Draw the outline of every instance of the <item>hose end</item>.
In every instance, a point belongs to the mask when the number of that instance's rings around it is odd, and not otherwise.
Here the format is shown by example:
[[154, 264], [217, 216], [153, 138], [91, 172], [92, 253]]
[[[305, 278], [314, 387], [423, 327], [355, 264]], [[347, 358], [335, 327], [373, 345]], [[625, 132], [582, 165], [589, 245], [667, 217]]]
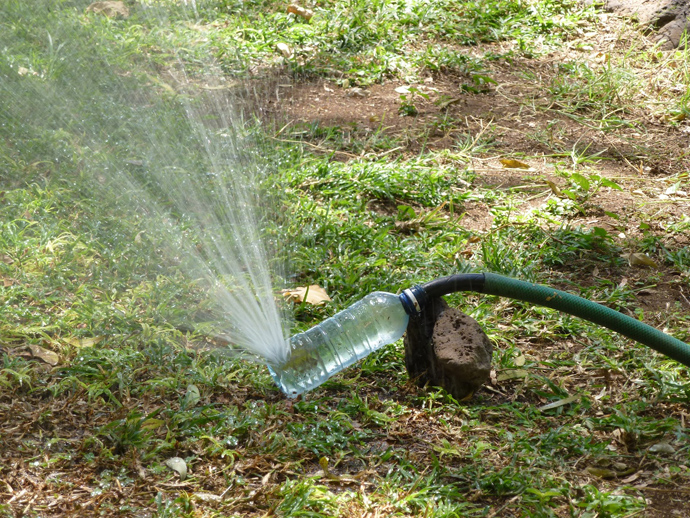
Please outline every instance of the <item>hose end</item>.
[[411, 317], [418, 317], [425, 307], [428, 301], [428, 296], [425, 290], [420, 285], [416, 285], [404, 290], [399, 297], [402, 305], [406, 313]]

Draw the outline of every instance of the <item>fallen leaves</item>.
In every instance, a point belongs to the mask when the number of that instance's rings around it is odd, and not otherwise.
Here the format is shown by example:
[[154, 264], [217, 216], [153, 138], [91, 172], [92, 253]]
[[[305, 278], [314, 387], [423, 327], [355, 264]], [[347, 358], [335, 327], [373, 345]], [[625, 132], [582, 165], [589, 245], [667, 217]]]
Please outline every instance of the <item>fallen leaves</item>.
[[78, 348], [82, 348], [91, 347], [101, 342], [105, 337], [103, 336], [96, 336], [94, 337], [78, 338], [74, 337], [66, 341], [71, 345]]
[[290, 4], [287, 9], [288, 13], [294, 14], [302, 18], [306, 21], [310, 21], [313, 16], [313, 11], [307, 9], [295, 4]]
[[101, 14], [110, 18], [115, 18], [119, 17], [128, 18], [130, 14], [128, 9], [124, 2], [120, 1], [99, 1], [91, 4], [87, 7], [86, 12], [91, 12], [97, 14]]
[[515, 169], [530, 169], [529, 165], [525, 163], [515, 159], [499, 159], [504, 168]]
[[576, 394], [542, 406], [537, 409], [542, 412], [564, 406], [574, 402], [581, 398], [581, 394]]
[[311, 285], [307, 287], [299, 287], [292, 289], [284, 290], [280, 291], [284, 298], [292, 302], [300, 304], [304, 302], [316, 306], [322, 305], [332, 300], [324, 289], [317, 285]]
[[19, 347], [11, 347], [0, 349], [6, 354], [13, 356], [22, 358], [26, 360], [39, 360], [51, 367], [54, 367], [60, 364], [61, 358], [57, 353], [36, 344], [29, 344]]
[[292, 51], [289, 46], [285, 43], [281, 42], [276, 45], [276, 49], [286, 58], [290, 58], [292, 55]]
[[659, 268], [659, 265], [651, 258], [646, 254], [642, 253], [630, 253], [624, 256], [628, 261], [630, 266], [647, 267], [657, 269]]
[[50, 350], [44, 348], [38, 345], [30, 344], [28, 348], [33, 358], [39, 359], [51, 366], [57, 366], [60, 362], [60, 358], [58, 354]]
[[179, 457], [173, 457], [165, 460], [165, 465], [169, 468], [179, 474], [180, 481], [184, 481], [187, 476], [187, 466], [185, 460]]

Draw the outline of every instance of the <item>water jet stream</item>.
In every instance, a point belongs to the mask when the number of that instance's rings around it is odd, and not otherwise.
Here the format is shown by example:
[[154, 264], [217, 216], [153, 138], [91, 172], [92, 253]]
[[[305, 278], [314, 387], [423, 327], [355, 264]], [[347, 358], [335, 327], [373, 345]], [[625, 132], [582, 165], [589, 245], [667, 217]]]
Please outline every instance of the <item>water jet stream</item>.
[[[174, 48], [174, 32], [189, 30], [198, 13], [195, 1], [187, 8], [177, 2], [140, 4], [131, 29], [151, 33], [147, 44], [133, 52], [124, 41], [113, 38], [103, 29], [105, 17], [79, 9], [79, 3], [59, 0], [0, 1], [0, 151], [7, 150], [14, 160], [43, 164], [48, 173], [28, 175], [29, 165], [15, 178], [2, 178], [0, 186], [11, 189], [30, 182], [66, 186], [67, 195], [100, 200], [94, 210], [108, 232], [96, 237], [115, 249], [117, 240], [130, 239], [129, 252], [147, 258], [149, 282], [157, 283], [157, 275], [181, 273], [200, 299], [202, 291], [210, 301], [179, 301], [178, 314], [186, 310], [183, 305], [202, 307], [207, 316], [201, 327], [233, 344], [233, 353], [277, 363], [285, 361], [289, 320], [276, 304], [274, 286], [283, 276], [282, 266], [264, 232], [281, 209], [269, 162], [262, 158], [261, 142], [251, 133], [257, 124], [242, 111], [250, 94], [230, 85], [214, 61], [201, 55], [187, 61], [175, 53], [193, 51]], [[135, 226], [136, 239], [123, 237]]]

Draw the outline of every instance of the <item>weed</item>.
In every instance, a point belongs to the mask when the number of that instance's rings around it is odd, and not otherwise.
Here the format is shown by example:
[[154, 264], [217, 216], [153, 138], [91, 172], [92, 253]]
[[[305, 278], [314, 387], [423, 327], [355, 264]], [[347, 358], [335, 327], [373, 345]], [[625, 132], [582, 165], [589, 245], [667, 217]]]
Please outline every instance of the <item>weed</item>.
[[[294, 330], [306, 329], [374, 290], [394, 291], [456, 272], [494, 271], [566, 289], [659, 326], [688, 341], [687, 282], [690, 272], [684, 171], [660, 183], [645, 170], [650, 159], [636, 141], [647, 139], [662, 120], [666, 139], [686, 129], [688, 72], [687, 49], [671, 52], [610, 48], [604, 58], [576, 56], [568, 48], [588, 49], [581, 31], [598, 30], [596, 7], [570, 1], [330, 1], [313, 6], [314, 16], [308, 23], [272, 0], [156, 1], [134, 8], [131, 18], [114, 20], [83, 10], [84, 2], [6, 1], [0, 8], [0, 302], [0, 428], [4, 441], [0, 514], [46, 513], [60, 500], [66, 514], [97, 505], [100, 512], [183, 517], [200, 515], [359, 516], [374, 513], [436, 517], [501, 515], [542, 516], [628, 516], [651, 505], [621, 485], [623, 472], [635, 466], [640, 495], [654, 485], [688, 486], [687, 437], [681, 408], [690, 398], [687, 369], [589, 322], [530, 304], [476, 294], [455, 294], [447, 300], [479, 321], [494, 345], [494, 376], [471, 401], [459, 402], [437, 387], [418, 388], [407, 379], [402, 343], [390, 344], [295, 402], [281, 398], [264, 365], [233, 359], [213, 331], [216, 314], [202, 282], [185, 274], [184, 242], [156, 225], [153, 207], [126, 208], [137, 191], [108, 181], [108, 170], [122, 171], [164, 206], [165, 198], [150, 173], [161, 166], [183, 193], [190, 179], [210, 180], [209, 146], [223, 142], [224, 122], [202, 108], [273, 77], [364, 86], [393, 80], [415, 85], [432, 76], [431, 88], [447, 80], [457, 92], [432, 106], [430, 90], [411, 87], [401, 100], [402, 113], [412, 115], [423, 104], [442, 111], [431, 127], [454, 145], [415, 154], [382, 118], [379, 128], [367, 133], [360, 123], [312, 121], [277, 129], [248, 115], [237, 139], [258, 156], [220, 164], [240, 178], [245, 167], [272, 171], [261, 179], [267, 191], [240, 203], [234, 199], [208, 210], [231, 210], [250, 202], [276, 208], [263, 237], [291, 262], [285, 281], [296, 286], [322, 285], [334, 300], [323, 307], [303, 304], [294, 310]], [[491, 106], [524, 86], [540, 93], [520, 97], [519, 110], [505, 116]], [[497, 170], [496, 161], [507, 153], [540, 165], [538, 172]], [[656, 270], [633, 269], [622, 256], [633, 249], [661, 259]], [[180, 482], [164, 463], [171, 455], [189, 459], [192, 477]], [[190, 139], [189, 112], [198, 114], [209, 141]], [[28, 352], [34, 345], [60, 354], [54, 368]], [[621, 193], [630, 213], [619, 217], [604, 201]], [[598, 463], [621, 464], [614, 480], [596, 477]], [[165, 214], [190, 234], [195, 223], [183, 213]], [[538, 58], [552, 51], [568, 55], [555, 68]], [[684, 152], [668, 156], [669, 167], [683, 170]], [[637, 213], [639, 199], [657, 211], [647, 217]], [[673, 453], [655, 454], [649, 446], [667, 442]], [[554, 175], [562, 185], [546, 190], [543, 180]], [[518, 149], [511, 149], [517, 131], [528, 133]], [[461, 110], [452, 102], [458, 95], [470, 102]], [[642, 113], [658, 116], [647, 128]], [[640, 289], [660, 296], [648, 303]], [[515, 67], [525, 68], [513, 84]], [[219, 228], [220, 241], [232, 233]]]
[[577, 502], [577, 506], [584, 511], [582, 516], [587, 517], [601, 516], [602, 517], [612, 517], [635, 512], [641, 510], [644, 504], [641, 498], [629, 496], [612, 492], [601, 491], [597, 488], [591, 485], [587, 485], [582, 488], [584, 497]]

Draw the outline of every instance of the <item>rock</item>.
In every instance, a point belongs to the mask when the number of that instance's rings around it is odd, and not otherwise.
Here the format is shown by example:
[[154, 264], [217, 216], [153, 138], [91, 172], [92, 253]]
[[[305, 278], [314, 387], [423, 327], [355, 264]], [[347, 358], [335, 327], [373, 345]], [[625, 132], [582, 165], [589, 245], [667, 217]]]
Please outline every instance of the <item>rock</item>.
[[454, 308], [449, 308], [443, 299], [439, 298], [432, 301], [420, 317], [410, 321], [405, 338], [405, 354], [406, 366], [411, 378], [420, 386], [428, 384], [443, 387], [459, 401], [471, 396], [488, 378], [491, 370], [492, 344], [477, 322], [467, 315]]
[[690, 0], [607, 0], [604, 8], [625, 16], [634, 16], [642, 25], [647, 27], [651, 30], [657, 30], [657, 39], [661, 44], [662, 48], [669, 49], [676, 48], [680, 43], [683, 32], [690, 29]]
[[129, 11], [126, 5], [121, 1], [99, 1], [91, 4], [87, 7], [86, 12], [92, 12], [98, 14], [102, 14], [108, 17], [113, 18], [120, 16], [124, 18], [129, 18]]

